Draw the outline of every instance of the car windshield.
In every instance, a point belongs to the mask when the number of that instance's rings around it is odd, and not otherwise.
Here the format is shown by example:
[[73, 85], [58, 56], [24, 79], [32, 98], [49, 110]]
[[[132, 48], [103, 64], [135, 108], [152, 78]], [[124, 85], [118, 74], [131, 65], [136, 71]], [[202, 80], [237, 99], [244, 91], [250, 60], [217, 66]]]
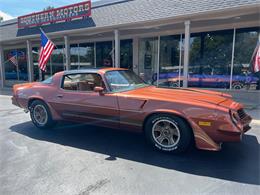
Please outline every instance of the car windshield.
[[131, 90], [148, 86], [150, 85], [147, 84], [139, 77], [134, 73], [132, 71], [126, 70], [117, 70], [115, 71], [110, 71], [106, 72], [105, 77], [112, 92], [119, 92]]

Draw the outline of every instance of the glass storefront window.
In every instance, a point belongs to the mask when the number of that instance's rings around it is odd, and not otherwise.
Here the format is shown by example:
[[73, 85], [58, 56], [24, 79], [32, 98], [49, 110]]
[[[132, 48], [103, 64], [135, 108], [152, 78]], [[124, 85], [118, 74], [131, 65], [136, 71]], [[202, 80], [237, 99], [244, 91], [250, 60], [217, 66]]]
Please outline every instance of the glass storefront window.
[[[176, 35], [172, 36], [165, 36], [160, 38], [160, 57], [159, 80], [158, 84], [161, 86], [170, 87], [177, 87], [180, 85], [179, 80], [180, 75], [181, 71], [181, 58], [180, 47], [181, 49], [180, 42], [180, 35]], [[158, 75], [156, 73], [154, 80], [157, 80], [156, 76]]]
[[96, 45], [96, 66], [99, 67], [113, 67], [114, 52], [113, 49], [112, 45], [112, 41], [109, 41], [105, 42], [97, 42]]
[[40, 75], [38, 74], [40, 74], [38, 66], [39, 52], [38, 54], [39, 49], [37, 47], [33, 47], [35, 48], [32, 48], [33, 62], [33, 69], [34, 77], [34, 81], [39, 81], [40, 79]]
[[70, 46], [71, 64], [71, 69], [83, 69], [95, 67], [95, 65], [94, 58], [95, 60], [94, 51], [94, 43], [83, 43], [79, 44], [74, 44]]
[[[28, 77], [27, 60], [27, 54], [26, 49], [11, 49], [13, 50], [8, 50], [4, 51], [4, 59], [5, 75], [5, 79], [7, 80], [11, 80], [28, 81]], [[15, 63], [11, 62], [11, 60], [10, 60], [13, 56], [17, 56], [15, 58], [17, 62]]]
[[19, 80], [28, 81], [28, 77], [27, 60], [27, 54], [26, 49], [19, 49], [17, 50], [18, 66], [18, 76]]
[[64, 57], [65, 55], [64, 46], [56, 46], [56, 47], [53, 51], [51, 57], [51, 75], [55, 74], [57, 72], [63, 71], [64, 69], [65, 61], [65, 57]]
[[254, 89], [258, 88], [259, 90], [259, 83], [257, 82], [259, 79], [258, 75], [253, 72], [252, 68], [252, 64], [250, 63], [252, 55], [257, 44], [259, 35], [259, 29], [255, 28], [251, 28], [253, 29], [240, 29], [236, 30], [235, 52], [234, 57], [233, 75], [232, 80], [232, 87], [236, 89]]
[[156, 84], [154, 77], [157, 77], [153, 75], [156, 75], [158, 62], [158, 38], [156, 37], [152, 38], [144, 38], [139, 40], [139, 75], [147, 82], [152, 84]]
[[70, 45], [70, 55], [71, 69], [78, 69], [79, 67], [78, 68], [79, 64], [79, 49], [78, 44], [74, 44]]
[[18, 68], [14, 63], [12, 63], [9, 59], [14, 55], [16, 55], [16, 50], [6, 50], [8, 51], [4, 51], [4, 58], [5, 74], [5, 79], [8, 80], [18, 80], [18, 74], [17, 76]]
[[133, 43], [132, 39], [128, 39], [130, 40], [121, 40], [120, 43], [120, 67], [123, 68], [132, 69], [133, 63]]
[[221, 31], [200, 33], [191, 35], [190, 46], [190, 58], [189, 71], [188, 86], [193, 87], [218, 88], [229, 88], [230, 82], [230, 76], [231, 64], [232, 52], [233, 34], [233, 30], [228, 30], [226, 31]]
[[95, 66], [94, 63], [94, 43], [81, 43], [83, 44], [79, 44], [79, 63], [80, 67], [78, 68], [90, 68]]

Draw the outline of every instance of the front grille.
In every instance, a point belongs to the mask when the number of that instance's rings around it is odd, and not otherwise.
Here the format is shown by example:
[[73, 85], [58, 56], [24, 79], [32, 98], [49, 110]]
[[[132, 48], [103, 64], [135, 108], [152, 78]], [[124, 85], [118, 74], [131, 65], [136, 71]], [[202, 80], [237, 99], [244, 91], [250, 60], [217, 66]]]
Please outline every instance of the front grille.
[[244, 110], [245, 109], [239, 109], [237, 112], [239, 116], [240, 119], [244, 119], [247, 115]]

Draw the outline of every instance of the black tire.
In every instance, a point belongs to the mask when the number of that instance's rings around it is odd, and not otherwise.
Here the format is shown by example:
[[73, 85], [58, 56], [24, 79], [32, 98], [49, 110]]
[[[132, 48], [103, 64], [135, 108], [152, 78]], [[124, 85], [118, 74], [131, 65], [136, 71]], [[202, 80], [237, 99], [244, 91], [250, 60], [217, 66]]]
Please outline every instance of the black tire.
[[[146, 122], [144, 129], [147, 140], [151, 143], [153, 147], [162, 151], [170, 152], [175, 153], [180, 153], [184, 152], [189, 148], [192, 143], [193, 138], [193, 134], [191, 129], [189, 125], [182, 118], [175, 116], [167, 114], [155, 114], [157, 115], [152, 115]], [[165, 144], [160, 144], [156, 139], [154, 135], [153, 127], [157, 124], [161, 122], [162, 121], [169, 121], [174, 124], [177, 125], [173, 127], [178, 127], [179, 137], [174, 145], [170, 146], [162, 146]]]
[[234, 82], [232, 85], [232, 89], [236, 89], [239, 90], [244, 88], [244, 84], [240, 82]]
[[[30, 105], [30, 116], [33, 123], [36, 127], [42, 129], [46, 129], [54, 127], [56, 123], [52, 118], [51, 112], [50, 111], [47, 105], [43, 101], [39, 100], [34, 100]], [[42, 108], [40, 109], [45, 109], [45, 110], [47, 114], [47, 119], [45, 119], [43, 123], [39, 123], [37, 119], [35, 117], [35, 109], [38, 107]]]

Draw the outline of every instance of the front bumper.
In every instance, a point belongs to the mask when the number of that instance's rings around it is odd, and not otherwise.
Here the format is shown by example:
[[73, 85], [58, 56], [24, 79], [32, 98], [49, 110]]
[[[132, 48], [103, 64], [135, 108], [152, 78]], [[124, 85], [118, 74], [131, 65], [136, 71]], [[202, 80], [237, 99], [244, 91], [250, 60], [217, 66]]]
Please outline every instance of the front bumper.
[[236, 123], [233, 121], [229, 122], [231, 123], [227, 125], [223, 128], [219, 128], [218, 131], [219, 135], [218, 136], [218, 141], [227, 142], [238, 142], [242, 140], [243, 134], [250, 130], [251, 128], [250, 124], [252, 120], [252, 117], [247, 114], [245, 114], [241, 120]]

